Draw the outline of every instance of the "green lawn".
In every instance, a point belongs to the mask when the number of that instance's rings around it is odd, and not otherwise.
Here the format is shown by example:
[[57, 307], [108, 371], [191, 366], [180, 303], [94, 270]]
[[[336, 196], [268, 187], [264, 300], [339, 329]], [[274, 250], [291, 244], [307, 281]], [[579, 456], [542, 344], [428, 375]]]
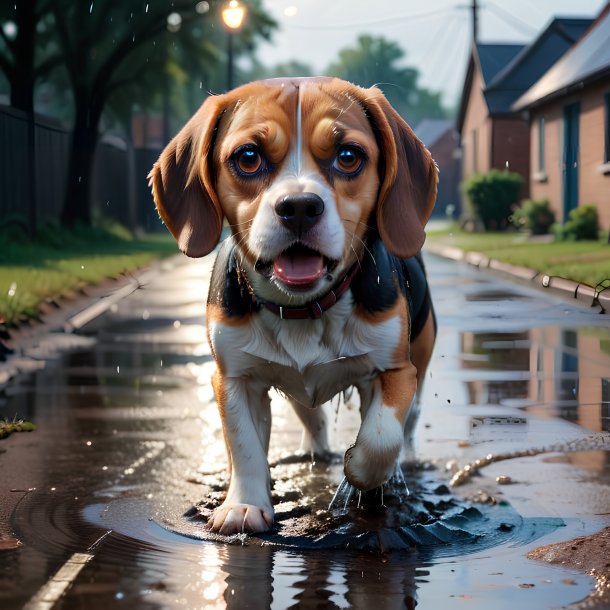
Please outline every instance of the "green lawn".
[[12, 325], [27, 318], [37, 317], [40, 304], [46, 301], [57, 299], [79, 290], [90, 284], [97, 284], [109, 278], [116, 278], [123, 274], [139, 268], [156, 259], [178, 253], [177, 247], [170, 235], [147, 235], [135, 239], [123, 230], [82, 229], [78, 231], [57, 231], [52, 234], [48, 233], [36, 241], [0, 236], [0, 324]]
[[512, 232], [496, 233], [472, 233], [464, 232], [455, 227], [427, 231], [427, 239], [430, 244], [456, 247], [465, 250], [481, 253], [490, 258], [525, 267], [550, 275], [560, 276], [593, 286], [610, 277], [610, 245], [605, 234], [599, 241], [584, 241], [574, 242], [531, 239], [525, 234]]

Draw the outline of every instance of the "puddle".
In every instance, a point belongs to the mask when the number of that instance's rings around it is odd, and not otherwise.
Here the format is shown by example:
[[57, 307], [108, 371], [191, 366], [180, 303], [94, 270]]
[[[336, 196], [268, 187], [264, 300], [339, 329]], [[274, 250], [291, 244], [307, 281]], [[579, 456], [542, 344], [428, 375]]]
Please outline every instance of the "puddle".
[[[0, 607], [13, 609], [60, 589], [54, 608], [274, 608], [464, 608], [558, 608], [580, 601], [592, 592], [597, 582], [577, 566], [558, 566], [526, 558], [538, 548], [596, 534], [610, 523], [610, 452], [605, 449], [564, 453], [558, 446], [610, 430], [610, 319], [446, 261], [431, 258], [428, 264], [440, 330], [433, 360], [423, 390], [423, 408], [412, 445], [418, 466], [406, 464], [403, 471], [411, 496], [399, 487], [385, 489], [383, 501], [377, 491], [327, 510], [342, 477], [341, 460], [292, 460], [301, 429], [278, 395], [272, 399], [274, 426], [270, 456], [278, 521], [274, 531], [260, 536], [213, 539], [203, 527], [206, 515], [220, 502], [228, 480], [221, 428], [209, 381], [213, 368], [197, 303], [205, 298], [206, 262], [181, 261], [170, 273], [135, 293], [87, 329], [90, 338], [0, 393], [0, 416], [27, 418], [39, 425], [36, 433], [15, 435], [0, 445], [0, 465], [3, 475], [0, 539]], [[332, 446], [340, 457], [358, 430], [357, 398], [328, 406]], [[448, 487], [456, 469], [487, 455], [522, 451], [513, 458], [487, 465], [460, 487]], [[532, 455], [527, 448], [555, 446], [554, 452]], [[72, 569], [71, 578], [53, 579], [62, 566]]]

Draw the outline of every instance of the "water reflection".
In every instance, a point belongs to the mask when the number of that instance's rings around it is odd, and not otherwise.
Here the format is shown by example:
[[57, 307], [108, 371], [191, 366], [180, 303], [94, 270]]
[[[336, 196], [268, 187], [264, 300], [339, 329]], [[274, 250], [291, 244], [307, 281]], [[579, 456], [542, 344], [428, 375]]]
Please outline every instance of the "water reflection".
[[520, 332], [465, 332], [460, 335], [461, 357], [467, 391], [469, 404], [484, 405], [516, 404], [520, 399], [532, 413], [546, 417], [557, 416], [593, 431], [608, 431], [610, 407], [610, 352], [607, 335], [603, 330], [586, 328], [577, 330], [552, 327], [542, 327]]

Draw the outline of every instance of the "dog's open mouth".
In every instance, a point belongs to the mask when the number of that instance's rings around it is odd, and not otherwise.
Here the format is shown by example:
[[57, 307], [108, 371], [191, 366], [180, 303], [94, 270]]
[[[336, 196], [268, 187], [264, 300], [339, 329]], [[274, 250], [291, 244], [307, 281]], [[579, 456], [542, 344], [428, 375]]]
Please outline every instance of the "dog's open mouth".
[[327, 270], [327, 261], [320, 253], [302, 244], [298, 243], [293, 245], [279, 255], [273, 263], [273, 273], [276, 278], [287, 286], [297, 288], [306, 288], [313, 285]]

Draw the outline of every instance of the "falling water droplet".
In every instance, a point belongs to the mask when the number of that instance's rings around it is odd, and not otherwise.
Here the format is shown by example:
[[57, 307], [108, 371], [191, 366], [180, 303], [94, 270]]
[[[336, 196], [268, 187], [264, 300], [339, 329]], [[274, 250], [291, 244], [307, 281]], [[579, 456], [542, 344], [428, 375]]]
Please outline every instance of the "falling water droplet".
[[93, 4], [95, 3], [91, 2], [89, 13], [90, 11], [90, 14], [92, 14], [93, 8]]

